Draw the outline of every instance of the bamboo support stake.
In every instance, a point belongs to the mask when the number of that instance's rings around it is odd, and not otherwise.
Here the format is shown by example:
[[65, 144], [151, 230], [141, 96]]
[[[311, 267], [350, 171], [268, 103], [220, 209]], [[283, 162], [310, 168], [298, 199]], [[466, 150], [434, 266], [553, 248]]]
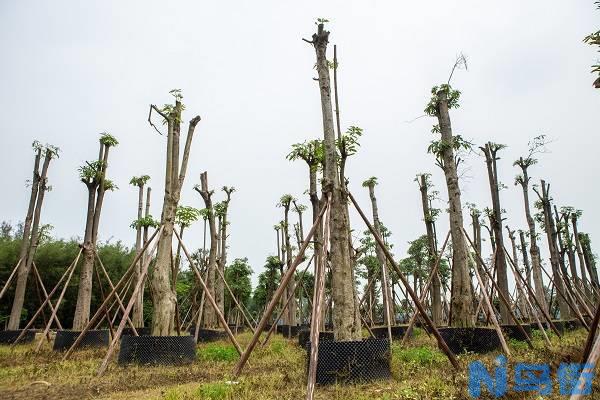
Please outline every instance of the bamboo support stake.
[[[42, 290], [42, 292], [46, 299], [48, 298], [48, 294], [47, 292], [35, 263], [32, 263], [34, 274]], [[56, 314], [54, 319], [59, 329], [63, 329], [62, 325]], [[48, 302], [49, 309], [50, 307], [51, 312], [54, 312], [54, 306], [53, 306], [51, 301]]]
[[235, 304], [242, 314], [243, 317], [245, 321], [249, 326], [249, 327], [252, 331], [254, 334], [254, 328], [245, 313], [242, 309], [239, 303], [230, 287], [225, 278], [221, 272], [219, 268], [214, 269], [218, 272], [219, 276], [223, 281], [231, 297]]
[[0, 299], [1, 299], [7, 290], [18, 269], [22, 259], [21, 257], [12, 271], [3, 288], [0, 292]]

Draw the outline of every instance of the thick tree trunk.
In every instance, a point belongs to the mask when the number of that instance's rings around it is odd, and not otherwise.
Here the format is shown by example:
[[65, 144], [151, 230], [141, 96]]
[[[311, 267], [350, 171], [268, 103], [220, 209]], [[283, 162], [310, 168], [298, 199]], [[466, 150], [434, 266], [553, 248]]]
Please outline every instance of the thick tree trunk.
[[458, 181], [457, 169], [452, 145], [453, 141], [451, 122], [448, 109], [447, 95], [446, 91], [439, 91], [437, 95], [438, 99], [438, 110], [437, 114], [441, 135], [442, 142], [447, 144], [444, 148], [442, 155], [443, 164], [447, 187], [449, 204], [448, 210], [453, 251], [452, 264], [452, 283], [451, 304], [452, 326], [459, 327], [470, 327], [474, 326], [473, 294], [471, 288], [468, 259], [469, 255], [463, 231], [463, 219], [460, 188]]
[[346, 207], [347, 201], [347, 194], [342, 190], [337, 169], [335, 135], [333, 121], [329, 67], [326, 56], [329, 32], [323, 30], [323, 24], [319, 24], [317, 33], [313, 35], [313, 42], [316, 52], [316, 63], [319, 80], [323, 122], [325, 158], [325, 169], [323, 185], [323, 193], [331, 195], [330, 224], [330, 256], [332, 272], [332, 294], [334, 305], [333, 311], [334, 321], [334, 338], [339, 341], [356, 340], [361, 338], [361, 326], [356, 319], [357, 315], [352, 267], [351, 262], [349, 245], [349, 220]]
[[173, 111], [167, 116], [168, 128], [165, 182], [165, 190], [161, 218], [163, 230], [159, 239], [156, 258], [151, 283], [153, 302], [152, 336], [168, 336], [173, 334], [175, 326], [174, 319], [176, 315], [176, 304], [177, 300], [175, 290], [172, 284], [171, 267], [173, 260], [172, 244], [175, 215], [180, 198], [180, 192], [185, 178], [191, 145], [195, 128], [200, 119], [199, 115], [194, 117], [189, 124], [183, 156], [180, 168], [179, 157], [180, 123], [181, 119], [182, 103], [177, 99]]
[[[35, 158], [30, 199], [24, 224], [19, 257], [20, 259], [17, 276], [17, 282], [11, 312], [7, 329], [11, 330], [15, 330], [19, 329], [20, 322], [28, 278], [31, 268], [31, 262], [27, 262], [29, 258], [33, 259], [30, 248], [34, 245], [34, 240], [29, 236], [37, 235], [37, 229], [33, 228], [33, 234], [31, 227], [35, 212], [38, 207], [41, 208], [41, 204], [37, 205], [40, 189], [44, 192], [45, 188], [44, 177], [40, 177], [39, 167], [42, 150], [38, 149]], [[48, 159], [48, 154], [45, 158]]]
[[571, 216], [571, 221], [573, 229], [573, 235], [575, 248], [578, 258], [581, 271], [581, 274], [586, 294], [588, 298], [593, 299], [593, 292], [590, 280], [588, 280], [586, 269], [586, 265], [582, 247], [580, 242], [577, 224], [577, 214], [573, 213]]
[[[421, 196], [423, 213], [427, 236], [429, 260], [429, 270], [431, 274], [435, 266], [437, 255], [436, 241], [435, 234], [433, 217], [431, 214], [428, 190], [428, 181], [426, 175], [421, 175], [419, 185]], [[432, 278], [431, 285], [432, 320], [436, 326], [441, 325], [442, 319], [441, 290], [441, 283], [437, 271]]]
[[[591, 278], [592, 282], [596, 288], [596, 289], [600, 289], [600, 284], [596, 267], [595, 258], [593, 253], [592, 253], [590, 240], [588, 234], [585, 243], [582, 239], [582, 236], [578, 236], [582, 244], [582, 247], [585, 263]], [[585, 235], [582, 233], [578, 234], [581, 235]]]
[[[503, 294], [506, 299], [510, 298], [508, 283], [507, 266], [503, 239], [501, 207], [499, 197], [499, 187], [498, 183], [496, 150], [491, 142], [481, 148], [485, 153], [493, 210], [493, 214], [491, 220], [491, 227], [494, 232], [494, 236], [497, 248], [495, 260], [495, 265], [497, 272], [497, 282], [499, 291]], [[500, 312], [503, 323], [508, 324], [514, 323], [511, 318], [508, 306], [504, 302], [500, 302]]]

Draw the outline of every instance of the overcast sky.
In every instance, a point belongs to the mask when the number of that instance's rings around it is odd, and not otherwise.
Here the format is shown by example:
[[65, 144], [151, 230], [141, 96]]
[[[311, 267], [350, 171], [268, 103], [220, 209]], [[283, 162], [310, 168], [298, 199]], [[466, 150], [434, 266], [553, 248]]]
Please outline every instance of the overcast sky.
[[[598, 28], [600, 17], [591, 0], [555, 1], [430, 1], [414, 2], [372, 1], [239, 1], [235, 2], [179, 1], [1, 1], [0, 5], [0, 46], [2, 50], [0, 108], [2, 116], [0, 220], [23, 221], [29, 194], [24, 182], [30, 179], [33, 155], [30, 145], [34, 139], [60, 146], [62, 154], [50, 167], [49, 177], [53, 190], [46, 196], [42, 222], [53, 224], [55, 237], [83, 236], [87, 190], [77, 177], [77, 166], [97, 156], [99, 132], [110, 131], [121, 143], [110, 155], [108, 175], [121, 189], [106, 196], [100, 228], [100, 239], [134, 244], [135, 235], [128, 225], [136, 217], [137, 191], [127, 183], [133, 175], [149, 174], [152, 178], [154, 216], [160, 215], [164, 177], [165, 140], [147, 124], [148, 105], [170, 103], [169, 89], [182, 88], [186, 105], [185, 120], [200, 115], [181, 204], [203, 208], [201, 197], [193, 190], [201, 172], [207, 170], [211, 187], [236, 186], [230, 205], [230, 259], [247, 256], [255, 272], [260, 272], [266, 256], [275, 252], [273, 225], [281, 219], [282, 210], [275, 207], [281, 195], [290, 192], [308, 206], [306, 165], [284, 159], [292, 144], [323, 135], [313, 47], [300, 40], [313, 34], [317, 16], [330, 19], [330, 57], [335, 43], [338, 47], [341, 125], [358, 125], [364, 129], [360, 152], [347, 165], [351, 189], [365, 209], [370, 210], [363, 179], [377, 175], [380, 185], [376, 188], [381, 219], [392, 231], [396, 257], [402, 257], [409, 241], [424, 233], [419, 192], [413, 180], [416, 173], [430, 172], [442, 198], [447, 198], [443, 175], [426, 152], [434, 120], [428, 117], [407, 123], [422, 114], [432, 86], [444, 82], [458, 53], [467, 54], [469, 70], [456, 72], [452, 85], [462, 91], [461, 107], [451, 113], [454, 131], [480, 145], [490, 140], [508, 145], [498, 164], [501, 181], [509, 187], [500, 194], [511, 228], [525, 228], [521, 190], [512, 184], [517, 170], [511, 163], [526, 152], [528, 139], [543, 133], [555, 140], [530, 173], [534, 181], [545, 178], [558, 205], [570, 205], [584, 210], [580, 230], [590, 232], [594, 243], [600, 243], [600, 211], [598, 207], [598, 157], [600, 117], [600, 91], [593, 89], [590, 68], [598, 54], [581, 39]], [[489, 207], [490, 197], [484, 159], [471, 155], [461, 185], [463, 201]], [[201, 246], [200, 222], [186, 235], [189, 248]], [[440, 237], [448, 230], [445, 213], [439, 220]], [[361, 233], [365, 226], [352, 214], [353, 229]]]

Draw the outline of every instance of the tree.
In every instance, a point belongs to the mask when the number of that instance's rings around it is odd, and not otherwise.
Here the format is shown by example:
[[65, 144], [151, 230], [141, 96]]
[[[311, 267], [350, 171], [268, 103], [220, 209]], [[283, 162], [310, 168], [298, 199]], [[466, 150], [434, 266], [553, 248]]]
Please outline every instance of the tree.
[[88, 200], [83, 248], [83, 260], [80, 272], [79, 286], [76, 309], [73, 322], [73, 330], [82, 331], [89, 321], [91, 300], [92, 296], [93, 275], [96, 250], [96, 244], [101, 212], [106, 191], [112, 191], [118, 189], [116, 185], [106, 177], [110, 147], [114, 147], [119, 144], [115, 137], [107, 133], [103, 133], [99, 139], [100, 147], [99, 155], [96, 161], [88, 162], [79, 168], [79, 178], [86, 186], [88, 190]]
[[[496, 269], [498, 289], [505, 299], [509, 299], [508, 277], [507, 272], [507, 266], [502, 226], [502, 210], [499, 197], [500, 189], [500, 185], [498, 177], [497, 162], [498, 158], [497, 153], [506, 147], [506, 145], [489, 142], [479, 149], [481, 149], [485, 155], [492, 202], [492, 208], [493, 212], [490, 219], [491, 227], [494, 232], [494, 237], [496, 241], [496, 248], [494, 264]], [[513, 323], [508, 306], [503, 300], [500, 304], [500, 312], [502, 320], [505, 324]]]
[[592, 295], [599, 289], [598, 283], [595, 279], [594, 275], [591, 270], [588, 264], [585, 260], [586, 259], [582, 244], [580, 235], [578, 231], [578, 219], [581, 213], [573, 213], [571, 216], [571, 221], [573, 229], [573, 235], [575, 242], [575, 246], [579, 260], [581, 270], [583, 275], [586, 269], [590, 276], [591, 286], [596, 290], [590, 290], [593, 289], [588, 286], [589, 291], [588, 296], [593, 299]]
[[588, 233], [579, 232], [578, 236], [582, 249], [584, 256], [585, 263], [592, 280], [598, 290], [600, 287], [596, 265], [596, 257], [593, 253], [591, 249], [591, 240]]
[[[249, 264], [247, 258], [235, 258], [232, 263], [225, 268], [225, 278], [235, 297], [240, 305], [246, 305], [249, 301], [252, 293], [252, 289], [250, 277], [253, 271]], [[235, 305], [228, 290], [225, 295], [225, 308], [230, 311]]]
[[[394, 299], [391, 297], [389, 273], [387, 262], [383, 249], [378, 245], [376, 245], [375, 250], [380, 267], [380, 279], [383, 296], [384, 318], [384, 325], [395, 325], [395, 320]], [[378, 183], [376, 177], [371, 177], [362, 183], [363, 187], [368, 188], [371, 202], [373, 218], [373, 223], [376, 234], [381, 237], [381, 230], [377, 204], [374, 189]]]
[[319, 21], [317, 31], [309, 42], [313, 45], [316, 53], [316, 67], [318, 74], [322, 114], [324, 138], [324, 155], [325, 163], [322, 190], [325, 198], [331, 197], [330, 214], [330, 258], [332, 269], [332, 293], [334, 305], [334, 339], [342, 341], [361, 339], [361, 332], [358, 305], [355, 296], [353, 270], [350, 253], [349, 218], [347, 210], [347, 196], [340, 178], [339, 171], [343, 171], [343, 166], [339, 169], [331, 99], [331, 90], [329, 64], [326, 56], [329, 32], [324, 29], [324, 23]]
[[[598, 52], [600, 52], [600, 30], [590, 34], [584, 38], [584, 42], [590, 45], [598, 47]], [[592, 65], [592, 73], [597, 75], [597, 77], [593, 84], [595, 88], [600, 88], [600, 64]], [[600, 1], [594, 1], [598, 9], [600, 9]]]
[[260, 315], [271, 298], [279, 283], [280, 279], [280, 272], [281, 260], [275, 256], [268, 256], [264, 266], [264, 272], [260, 273], [258, 279], [258, 283], [254, 291], [253, 298], [253, 311], [255, 315]]
[[451, 302], [452, 326], [459, 327], [470, 327], [474, 326], [473, 296], [469, 271], [467, 243], [463, 234], [463, 219], [461, 197], [457, 171], [459, 160], [455, 158], [455, 151], [469, 147], [468, 142], [464, 141], [460, 135], [453, 135], [449, 111], [450, 109], [459, 107], [460, 92], [451, 88], [450, 84], [443, 84], [432, 88], [432, 96], [425, 110], [426, 114], [437, 118], [438, 124], [432, 130], [441, 134], [441, 140], [432, 142], [428, 151], [436, 156], [437, 163], [445, 173], [449, 206], [448, 211], [453, 252], [452, 273], [452, 285]]
[[[210, 245], [207, 269], [207, 287], [210, 295], [215, 297], [215, 288], [217, 276], [216, 267], [217, 269], [217, 258], [218, 236], [217, 227], [215, 219], [215, 211], [213, 206], [212, 197], [214, 191], [208, 188], [207, 172], [205, 171], [200, 176], [201, 184], [193, 188], [202, 196], [205, 206], [205, 217], [208, 221], [210, 236]], [[218, 323], [216, 313], [211, 304], [207, 302], [205, 305], [204, 316], [205, 326], [210, 327], [216, 327]]]
[[[282, 227], [284, 240], [282, 253], [283, 253], [285, 257], [286, 270], [290, 268], [292, 261], [292, 247], [289, 229], [289, 213], [291, 204], [297, 200], [290, 194], [286, 194], [281, 197], [277, 207], [282, 207], [284, 210], [284, 218]], [[285, 324], [294, 326], [297, 324], [296, 319], [296, 313], [297, 309], [295, 297], [291, 299], [291, 300], [287, 308], [287, 316], [284, 316]], [[291, 293], [295, 293], [296, 285], [294, 277], [292, 277], [284, 293], [284, 299], [287, 299]]]
[[[185, 179], [192, 141], [195, 129], [200, 120], [199, 115], [192, 118], [188, 125], [188, 131], [180, 165], [180, 135], [183, 109], [182, 96], [180, 90], [172, 90], [171, 93], [175, 99], [175, 103], [165, 105], [162, 109], [158, 109], [155, 105], [151, 105], [150, 112], [154, 111], [160, 115], [167, 126], [167, 138], [165, 170], [165, 187], [161, 217], [162, 232], [159, 238], [158, 247], [151, 282], [153, 301], [152, 336], [168, 336], [174, 333], [174, 317], [176, 310], [176, 294], [173, 289], [171, 283], [172, 244], [176, 210], [180, 199], [181, 189]], [[149, 123], [152, 123], [149, 115]]]
[[[227, 241], [228, 209], [231, 198], [231, 194], [235, 191], [235, 187], [229, 187], [225, 186], [221, 189], [226, 193], [226, 199], [223, 201], [215, 205], [215, 212], [218, 218], [219, 234], [219, 254], [217, 260], [217, 267], [219, 270], [221, 276], [225, 277], [225, 268], [227, 260]], [[220, 277], [215, 282], [215, 299], [220, 312], [224, 315], [225, 307], [225, 297], [224, 283]]]
[[[130, 184], [138, 188], [138, 200], [137, 221], [142, 220], [143, 216], [144, 192], [144, 187], [150, 178], [148, 175], [144, 175], [137, 177], [131, 177]], [[132, 321], [136, 327], [144, 327], [143, 314], [143, 298], [144, 291], [140, 290], [137, 294], [133, 309], [133, 316]], [[136, 242], [135, 247], [136, 251], [136, 255], [140, 253], [143, 245], [142, 240], [143, 227], [142, 224], [134, 224], [136, 231]], [[144, 261], [141, 256], [135, 267], [135, 276], [136, 281], [141, 278], [142, 266]]]
[[529, 151], [527, 157], [521, 157], [512, 164], [521, 168], [521, 174], [517, 175], [515, 179], [515, 185], [520, 185], [523, 192], [524, 205], [530, 241], [529, 251], [531, 256], [533, 281], [535, 288], [535, 294], [539, 304], [543, 307], [546, 312], [548, 311], [546, 302], [542, 276], [540, 250], [537, 244], [537, 239], [536, 226], [531, 211], [529, 196], [529, 187], [530, 181], [529, 172], [529, 168], [537, 163], [537, 159], [532, 157], [544, 148], [546, 141], [544, 135], [539, 135], [529, 142]]
[[[429, 189], [433, 186], [430, 180], [430, 174], [420, 174], [414, 179], [417, 181], [421, 195], [423, 214], [427, 235], [427, 242], [429, 265], [429, 272], [433, 273], [437, 256], [437, 243], [435, 227], [435, 223], [436, 219], [439, 214], [439, 209], [431, 208], [431, 202], [435, 196], [435, 193], [429, 193]], [[432, 316], [433, 323], [437, 326], [441, 325], [442, 319], [441, 288], [441, 282], [437, 273], [432, 277], [431, 286]]]
[[[45, 194], [51, 188], [48, 184], [48, 180], [47, 175], [50, 162], [53, 158], [58, 157], [59, 149], [51, 145], [42, 145], [38, 142], [34, 141], [32, 146], [36, 154], [34, 161], [34, 166], [33, 175], [31, 183], [31, 193], [25, 221], [23, 225], [23, 230], [19, 255], [17, 275], [17, 281], [8, 327], [9, 331], [19, 329], [28, 278], [39, 241], [41, 211]], [[39, 165], [43, 155], [44, 159], [41, 171]]]

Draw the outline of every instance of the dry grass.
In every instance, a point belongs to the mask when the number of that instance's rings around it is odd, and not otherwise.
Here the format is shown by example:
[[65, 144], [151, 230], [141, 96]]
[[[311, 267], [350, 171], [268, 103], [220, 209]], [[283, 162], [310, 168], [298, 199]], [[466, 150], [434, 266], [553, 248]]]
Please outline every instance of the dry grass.
[[[0, 399], [7, 399], [128, 399], [159, 399], [174, 400], [197, 399], [302, 399], [305, 394], [305, 353], [296, 343], [275, 335], [266, 348], [258, 347], [238, 382], [229, 382], [231, 371], [238, 357], [226, 341], [198, 346], [198, 361], [191, 365], [179, 367], [119, 367], [113, 362], [101, 379], [95, 376], [105, 350], [91, 350], [78, 352], [68, 361], [60, 361], [62, 355], [51, 351], [49, 346], [39, 353], [34, 353], [30, 346], [18, 346], [14, 349], [0, 345]], [[459, 356], [463, 369], [456, 373], [433, 341], [422, 330], [404, 349], [394, 343], [392, 357], [393, 380], [360, 385], [320, 387], [317, 391], [317, 398], [330, 400], [345, 399], [468, 399], [466, 366], [470, 361], [481, 360], [489, 367], [498, 353], [490, 353], [483, 356], [468, 354]], [[566, 334], [561, 340], [552, 336], [552, 347], [548, 350], [539, 336], [534, 341], [536, 349], [532, 350], [522, 343], [514, 342], [509, 343], [513, 355], [508, 362], [552, 363], [554, 368], [561, 362], [578, 362], [586, 337], [584, 329]], [[250, 334], [242, 334], [237, 337], [244, 348], [250, 338]]]

